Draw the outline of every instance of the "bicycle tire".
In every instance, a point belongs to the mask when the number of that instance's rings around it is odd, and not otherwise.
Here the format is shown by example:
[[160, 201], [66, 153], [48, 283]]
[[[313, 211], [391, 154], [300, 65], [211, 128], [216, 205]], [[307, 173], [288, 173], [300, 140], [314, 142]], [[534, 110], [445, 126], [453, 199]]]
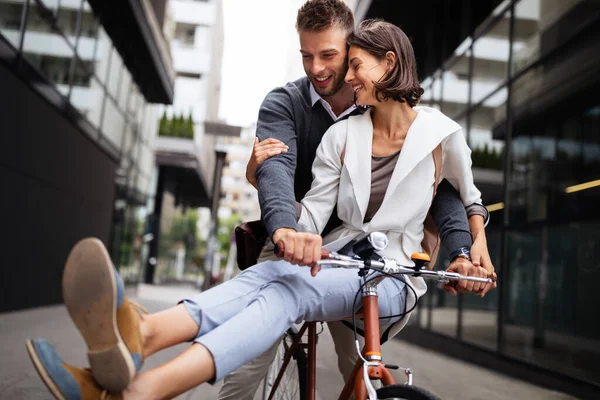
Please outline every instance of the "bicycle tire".
[[[307, 392], [307, 357], [306, 350], [299, 348], [295, 351], [286, 369], [284, 376], [277, 389], [274, 400], [306, 400]], [[285, 353], [288, 347], [287, 341], [291, 342], [299, 332], [294, 328], [290, 328], [279, 345], [275, 358], [269, 367], [268, 371], [263, 383], [263, 400], [267, 400], [275, 380], [281, 367]]]
[[409, 400], [440, 400], [440, 398], [424, 389], [415, 386], [403, 384], [395, 384], [380, 388], [376, 392], [379, 400], [394, 400], [398, 399]]

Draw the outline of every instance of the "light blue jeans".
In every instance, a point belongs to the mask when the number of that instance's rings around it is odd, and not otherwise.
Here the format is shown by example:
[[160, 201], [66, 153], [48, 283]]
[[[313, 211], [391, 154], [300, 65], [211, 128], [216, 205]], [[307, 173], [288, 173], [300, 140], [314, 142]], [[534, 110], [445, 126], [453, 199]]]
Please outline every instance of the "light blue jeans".
[[[284, 261], [267, 261], [247, 269], [231, 280], [191, 298], [182, 301], [190, 315], [200, 327], [195, 341], [205, 346], [213, 354], [216, 370], [216, 381], [263, 353], [273, 345], [292, 324], [304, 321], [330, 321], [351, 317], [354, 298], [362, 282], [355, 269], [325, 267], [313, 278], [309, 268], [292, 265]], [[406, 290], [404, 282], [388, 277], [378, 284], [379, 312], [381, 317], [400, 314], [405, 311]], [[381, 324], [388, 324], [401, 319], [397, 317], [387, 320], [381, 320]], [[358, 297], [357, 308], [363, 304]]]

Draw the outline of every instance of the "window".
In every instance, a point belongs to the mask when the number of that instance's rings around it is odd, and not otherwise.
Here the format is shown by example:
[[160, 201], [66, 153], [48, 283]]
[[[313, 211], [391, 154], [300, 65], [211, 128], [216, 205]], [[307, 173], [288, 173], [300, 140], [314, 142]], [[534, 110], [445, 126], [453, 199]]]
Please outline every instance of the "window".
[[0, 2], [0, 32], [2, 35], [13, 47], [18, 48], [20, 40], [21, 16], [23, 9], [23, 0], [19, 1], [11, 2]]
[[66, 96], [69, 90], [70, 69], [71, 63], [74, 57], [74, 50], [71, 44], [58, 32], [54, 30], [41, 9], [34, 3], [30, 3], [30, 9], [28, 15], [25, 35], [23, 45], [23, 53], [28, 62], [34, 66], [51, 82], [55, 85], [59, 92]]
[[181, 44], [186, 45], [193, 46], [195, 41], [196, 25], [181, 23], [177, 23], [175, 31], [175, 40]]

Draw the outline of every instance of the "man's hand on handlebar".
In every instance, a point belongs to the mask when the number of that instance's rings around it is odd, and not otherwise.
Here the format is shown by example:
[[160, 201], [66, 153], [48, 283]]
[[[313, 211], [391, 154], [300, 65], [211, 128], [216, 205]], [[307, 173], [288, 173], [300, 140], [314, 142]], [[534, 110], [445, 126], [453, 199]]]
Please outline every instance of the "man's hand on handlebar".
[[273, 235], [273, 242], [276, 244], [282, 243], [284, 251], [283, 259], [295, 265], [306, 266], [311, 267], [311, 275], [315, 277], [321, 268], [317, 263], [321, 259], [322, 237], [316, 234], [301, 232], [297, 232], [293, 229], [285, 228], [280, 228], [275, 231]]
[[[449, 272], [455, 272], [465, 276], [470, 276], [484, 278], [488, 278], [488, 273], [485, 268], [478, 266], [474, 266], [472, 262], [464, 258], [456, 258], [451, 264], [447, 270]], [[451, 282], [443, 285], [442, 289], [450, 293], [455, 296], [459, 292], [467, 292], [478, 293], [485, 288], [488, 284], [470, 281], [461, 280], [459, 281]]]

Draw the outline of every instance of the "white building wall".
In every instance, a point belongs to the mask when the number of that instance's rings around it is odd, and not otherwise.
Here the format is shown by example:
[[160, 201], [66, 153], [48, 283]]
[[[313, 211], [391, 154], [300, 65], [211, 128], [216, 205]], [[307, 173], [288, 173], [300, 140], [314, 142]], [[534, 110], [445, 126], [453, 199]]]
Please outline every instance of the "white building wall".
[[[213, 0], [205, 2], [186, 0], [170, 0], [169, 5], [169, 13], [173, 26], [173, 35], [170, 45], [174, 68], [177, 74], [175, 81], [175, 94], [173, 105], [166, 108], [169, 117], [182, 114], [187, 118], [191, 111], [194, 123], [194, 144], [198, 152], [198, 158], [208, 189], [212, 188], [212, 183], [215, 159], [215, 138], [211, 135], [205, 135], [204, 124], [207, 118], [209, 83], [213, 65], [214, 46], [222, 46], [222, 43], [214, 43], [213, 31], [222, 21], [217, 21], [218, 0]], [[220, 62], [215, 64], [220, 68]]]
[[201, 25], [212, 26], [215, 21], [215, 15], [216, 7], [213, 1], [208, 2], [185, 0], [171, 0], [170, 4], [173, 20], [180, 23], [185, 23], [193, 25]]

